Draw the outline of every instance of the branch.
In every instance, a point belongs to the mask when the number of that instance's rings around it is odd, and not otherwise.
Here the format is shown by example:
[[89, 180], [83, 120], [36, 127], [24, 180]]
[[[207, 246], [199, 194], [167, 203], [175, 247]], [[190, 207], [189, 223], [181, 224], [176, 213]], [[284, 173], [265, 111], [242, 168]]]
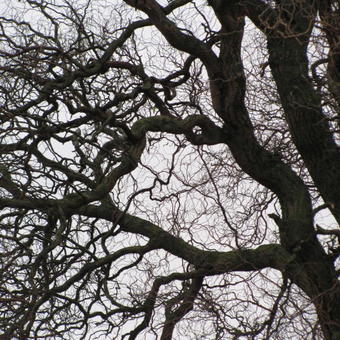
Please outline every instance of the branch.
[[[111, 222], [118, 223], [122, 230], [129, 233], [145, 236], [150, 240], [150, 244], [155, 249], [162, 249], [196, 266], [197, 270], [200, 270], [200, 275], [213, 275], [237, 271], [252, 271], [270, 267], [281, 271], [285, 271], [288, 264], [290, 264], [292, 257], [281, 245], [275, 244], [264, 245], [254, 249], [240, 249], [227, 252], [207, 251], [203, 250], [191, 245], [180, 238], [174, 236], [151, 222], [124, 212], [109, 204], [104, 203], [100, 206], [88, 205], [80, 208], [76, 213], [89, 217], [101, 218]], [[119, 216], [118, 220], [115, 216]]]
[[[187, 287], [185, 292], [180, 294], [167, 304], [165, 310], [166, 319], [160, 340], [171, 340], [172, 338], [173, 332], [176, 325], [185, 315], [191, 311], [193, 307], [194, 301], [202, 286], [203, 281], [203, 277], [196, 277], [198, 278], [193, 278], [188, 288]], [[177, 300], [182, 301], [178, 308], [173, 311], [172, 310], [173, 305], [179, 301]]]
[[[306, 51], [313, 27], [316, 14], [316, 6], [314, 1], [306, 1], [304, 4], [296, 2], [296, 7], [294, 11], [285, 10], [288, 16], [286, 20], [290, 24], [283, 28], [276, 30], [275, 34], [268, 36], [269, 63], [280, 97], [286, 120], [288, 124], [292, 139], [324, 201], [330, 204], [330, 210], [340, 224], [340, 192], [337, 187], [337, 183], [340, 183], [340, 150], [334, 138], [322, 106], [321, 99], [309, 76], [309, 61]], [[281, 10], [285, 11], [284, 4], [293, 4], [293, 2], [282, 2]]]
[[[197, 57], [204, 63], [208, 70], [215, 70], [218, 74], [220, 66], [219, 59], [211, 49], [209, 45], [201, 41], [192, 35], [188, 35], [182, 32], [175, 23], [167, 18], [165, 9], [159, 5], [156, 1], [152, 0], [134, 1], [136, 0], [123, 0], [129, 5], [146, 13], [152, 22], [164, 36], [173, 47]], [[174, 3], [181, 3], [179, 0]], [[183, 1], [184, 4], [190, 1]]]
[[272, 29], [277, 21], [277, 11], [263, 1], [259, 0], [240, 0], [239, 2], [240, 6], [244, 9], [245, 15], [262, 31], [267, 34], [272, 32]]
[[159, 277], [154, 281], [151, 289], [141, 308], [145, 313], [143, 321], [132, 331], [125, 335], [129, 335], [129, 340], [133, 340], [148, 326], [151, 319], [153, 310], [160, 287], [175, 280], [179, 280], [184, 281], [189, 279], [193, 279], [193, 282], [200, 282], [204, 279], [196, 273], [198, 272], [180, 273], [175, 272], [167, 276]]
[[[72, 214], [75, 209], [85, 204], [102, 199], [112, 190], [118, 179], [134, 170], [137, 166], [145, 146], [145, 136], [148, 131], [165, 132], [176, 134], [185, 134], [190, 141], [194, 144], [199, 145], [205, 144], [212, 145], [223, 142], [226, 137], [222, 129], [215, 125], [208, 117], [201, 115], [192, 115], [182, 120], [170, 117], [160, 116], [141, 119], [132, 126], [131, 131], [134, 140], [122, 156], [119, 165], [110, 172], [96, 187], [88, 180], [84, 180], [83, 176], [71, 171], [64, 171], [65, 174], [73, 177], [89, 185], [91, 190], [77, 192], [67, 195], [62, 199], [37, 199], [27, 198], [18, 199], [20, 192], [18, 192], [15, 199], [0, 199], [0, 208], [4, 207], [47, 210], [56, 205], [61, 206], [63, 210], [67, 214]], [[62, 166], [58, 166], [55, 162], [45, 159], [37, 150], [36, 154], [38, 158], [44, 161], [49, 165], [60, 170], [65, 170]], [[195, 134], [192, 129], [199, 126], [201, 133]], [[5, 187], [4, 179], [0, 184]]]
[[42, 85], [38, 96], [22, 106], [10, 112], [13, 114], [25, 114], [30, 108], [39, 104], [50, 97], [54, 90], [63, 90], [71, 85], [74, 81], [102, 73], [105, 73], [108, 69], [108, 63], [114, 52], [124, 44], [131, 36], [135, 30], [152, 24], [150, 20], [140, 20], [129, 24], [119, 37], [111, 42], [99, 60], [94, 61], [85, 66], [78, 63], [76, 64], [77, 68], [75, 71], [64, 72], [64, 75], [60, 76], [56, 79], [37, 79], [35, 74], [25, 70], [25, 74], [16, 69], [10, 71], [13, 73], [19, 73], [19, 75], [25, 79], [32, 79]]
[[338, 237], [340, 241], [340, 229], [330, 229], [328, 230], [323, 228], [318, 225], [316, 225], [317, 229], [317, 234], [326, 235], [333, 235]]
[[[136, 139], [144, 138], [147, 132], [151, 131], [156, 132], [166, 132], [174, 134], [185, 134], [188, 139], [194, 144], [199, 145], [205, 144], [212, 145], [225, 142], [227, 136], [225, 132], [211, 121], [207, 116], [199, 115], [191, 115], [184, 119], [179, 119], [170, 117], [160, 116], [145, 118], [139, 120], [133, 125], [131, 131]], [[199, 127], [201, 130], [200, 134], [193, 132], [194, 127]]]

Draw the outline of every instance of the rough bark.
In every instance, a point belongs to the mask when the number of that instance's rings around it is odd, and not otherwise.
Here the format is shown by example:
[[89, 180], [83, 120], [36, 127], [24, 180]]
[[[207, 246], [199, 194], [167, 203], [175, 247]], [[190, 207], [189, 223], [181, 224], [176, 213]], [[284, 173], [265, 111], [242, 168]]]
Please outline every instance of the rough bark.
[[[254, 135], [251, 121], [244, 102], [246, 87], [241, 56], [241, 47], [245, 15], [255, 8], [260, 15], [267, 9], [263, 2], [232, 1], [227, 3], [220, 1], [209, 1], [222, 26], [220, 33], [220, 55], [216, 56], [194, 38], [187, 36], [168, 20], [155, 2], [150, 0], [139, 4], [126, 1], [147, 13], [154, 24], [174, 47], [196, 56], [202, 60], [210, 77], [211, 94], [215, 111], [224, 120], [224, 128], [228, 136], [225, 140], [237, 162], [246, 173], [278, 195], [282, 209], [282, 218], [277, 218], [282, 244], [295, 258], [300, 267], [304, 269], [308, 278], [300, 279], [293, 270], [288, 277], [299, 286], [312, 300], [316, 307], [325, 336], [328, 340], [340, 338], [340, 288], [337, 282], [333, 262], [329, 261], [318, 241], [313, 226], [312, 210], [308, 191], [304, 184], [292, 170], [269, 152], [259, 145]], [[291, 0], [281, 1], [276, 10], [276, 28], [268, 28], [253, 12], [252, 19], [267, 33], [269, 62], [278, 90], [293, 140], [323, 198], [330, 206], [332, 212], [339, 222], [340, 192], [336, 183], [340, 183], [340, 152], [330, 133], [328, 124], [322, 112], [320, 99], [311, 85], [308, 74], [307, 46], [316, 11], [313, 1], [300, 3]]]
[[[21, 125], [22, 140], [1, 145], [0, 154], [5, 164], [0, 166], [1, 207], [1, 227], [5, 230], [3, 255], [12, 256], [10, 265], [1, 263], [1, 273], [12, 280], [6, 269], [12, 265], [25, 273], [30, 289], [18, 279], [18, 288], [3, 290], [9, 310], [19, 317], [0, 336], [27, 338], [40, 311], [48, 301], [61, 297], [70, 305], [74, 304], [89, 318], [98, 316], [105, 320], [114, 314], [140, 318], [141, 322], [125, 336], [134, 339], [150, 324], [162, 287], [174, 282], [183, 282], [183, 290], [165, 302], [165, 320], [161, 339], [172, 339], [176, 325], [192, 310], [206, 278], [236, 272], [255, 272], [270, 268], [280, 271], [284, 280], [296, 284], [314, 304], [325, 340], [340, 340], [340, 288], [334, 263], [339, 249], [328, 255], [316, 234], [338, 236], [338, 230], [326, 230], [316, 226], [312, 192], [301, 175], [256, 137], [252, 113], [246, 105], [247, 84], [242, 57], [242, 43], [247, 17], [265, 34], [270, 69], [293, 143], [318, 192], [336, 220], [340, 223], [340, 151], [323, 108], [322, 98], [309, 74], [308, 46], [318, 14], [329, 45], [328, 80], [331, 93], [339, 102], [339, 59], [338, 16], [332, 1], [282, 0], [271, 6], [268, 1], [255, 0], [207, 1], [222, 28], [202, 41], [182, 28], [168, 17], [176, 9], [191, 3], [187, 0], [175, 0], [164, 8], [155, 0], [125, 0], [126, 4], [145, 14], [148, 18], [128, 24], [118, 37], [100, 49], [100, 57], [83, 65], [77, 61], [57, 75], [53, 69], [62, 63], [48, 65], [49, 78], [39, 75], [28, 67], [0, 66], [1, 71], [28, 83], [32, 93], [20, 103], [4, 106], [2, 120], [10, 129]], [[134, 197], [142, 192], [153, 192], [149, 187], [132, 194], [125, 208], [113, 202], [114, 189], [122, 191], [120, 181], [137, 169], [148, 146], [147, 139], [153, 133], [182, 135], [190, 145], [200, 146], [222, 144], [228, 147], [237, 165], [249, 176], [277, 197], [281, 211], [268, 217], [277, 225], [279, 244], [264, 244], [248, 249], [237, 247], [229, 251], [204, 250], [157, 224], [129, 213], [129, 206]], [[165, 78], [149, 77], [137, 54], [130, 61], [112, 60], [114, 55], [118, 58], [123, 54], [121, 50], [138, 29], [153, 25], [174, 48], [189, 55], [182, 69]], [[190, 265], [190, 269], [165, 275], [154, 275], [149, 291], [142, 294], [128, 306], [114, 300], [112, 291], [106, 286], [128, 268], [138, 264], [147, 253], [161, 250]], [[168, 105], [176, 96], [169, 93], [171, 89], [186, 82], [190, 77], [190, 67], [195, 59], [204, 65], [209, 81], [213, 112], [199, 110], [200, 114], [172, 114], [176, 107], [197, 104], [179, 100], [174, 106]], [[107, 105], [97, 105], [97, 98], [90, 97], [92, 82], [87, 89], [82, 81], [104, 74], [113, 75], [118, 72], [117, 82], [129, 71], [133, 83], [119, 89], [112, 100], [112, 85], [102, 97], [107, 99]], [[90, 280], [98, 280], [96, 298], [110, 301], [115, 308], [109, 311], [92, 313], [85, 311], [77, 299]], [[76, 166], [67, 156], [61, 162], [42, 152], [39, 143], [48, 139], [72, 144], [80, 160]], [[80, 112], [87, 116], [66, 122], [56, 122], [47, 118], [51, 112], [59, 112], [58, 103], [64, 91], [70, 91], [63, 103], [71, 116]], [[119, 233], [123, 240], [122, 234], [139, 236], [137, 245], [109, 249], [105, 242]], [[89, 229], [89, 242], [79, 247], [72, 235], [82, 238], [82, 218]], [[166, 181], [159, 173], [151, 188], [168, 184], [174, 165], [173, 159]], [[160, 114], [139, 113], [139, 109], [149, 100]], [[135, 259], [110, 274], [111, 265], [129, 256]], [[24, 166], [16, 168], [7, 159], [18, 161], [16, 154], [22, 155]], [[20, 301], [22, 310], [15, 312], [7, 301]], [[48, 106], [38, 118], [31, 112], [44, 105]], [[110, 223], [110, 229], [102, 233], [99, 221]], [[124, 134], [124, 141], [117, 142], [114, 134], [117, 130]], [[54, 267], [62, 267], [63, 279], [53, 272]], [[99, 126], [92, 135], [87, 134], [90, 124]], [[97, 143], [97, 135], [106, 132], [103, 144]], [[86, 146], [99, 151], [86, 157]], [[76, 290], [76, 297], [70, 298], [65, 292]], [[30, 232], [20, 235], [21, 224]], [[133, 103], [129, 109], [122, 108], [128, 100]], [[65, 239], [71, 245], [63, 254]], [[184, 145], [179, 141], [175, 155]], [[33, 3], [44, 12], [45, 6]], [[225, 212], [223, 204], [218, 201], [221, 211]], [[132, 120], [128, 117], [131, 112], [136, 113]], [[16, 116], [28, 123], [17, 122]], [[40, 184], [41, 177], [46, 179], [46, 183]], [[56, 312], [63, 307], [55, 304]], [[215, 185], [213, 176], [209, 173], [211, 182]], [[39, 164], [34, 170], [30, 163]], [[99, 80], [100, 86], [105, 86], [104, 81]], [[44, 278], [42, 284], [36, 277]], [[21, 175], [27, 179], [19, 181]]]

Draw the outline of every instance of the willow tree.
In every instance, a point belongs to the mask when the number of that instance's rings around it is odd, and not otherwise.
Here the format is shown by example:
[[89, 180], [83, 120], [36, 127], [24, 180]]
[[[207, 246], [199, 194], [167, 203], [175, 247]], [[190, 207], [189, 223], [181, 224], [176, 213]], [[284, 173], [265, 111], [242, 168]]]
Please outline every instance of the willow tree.
[[0, 154], [1, 258], [0, 319], [1, 339], [172, 339], [340, 339], [340, 291], [337, 268], [339, 251], [340, 194], [339, 109], [340, 91], [339, 2], [335, 0], [229, 0], [191, 1], [129, 0], [121, 1], [11, 0], [2, 5], [0, 24], [1, 139]]

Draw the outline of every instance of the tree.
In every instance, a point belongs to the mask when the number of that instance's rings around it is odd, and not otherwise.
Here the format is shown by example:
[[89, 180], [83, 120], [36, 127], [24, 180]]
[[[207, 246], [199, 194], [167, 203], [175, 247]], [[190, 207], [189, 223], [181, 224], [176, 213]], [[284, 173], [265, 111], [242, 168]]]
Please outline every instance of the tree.
[[338, 278], [340, 199], [339, 106], [340, 102], [340, 33], [339, 0], [210, 0], [206, 2], [183, 0], [166, 1], [146, 0], [107, 1], [103, 0], [29, 0], [16, 2], [8, 1], [0, 20], [1, 143], [0, 186], [1, 225], [0, 326], [2, 339], [102, 339], [106, 338], [143, 339], [340, 339], [340, 290]]

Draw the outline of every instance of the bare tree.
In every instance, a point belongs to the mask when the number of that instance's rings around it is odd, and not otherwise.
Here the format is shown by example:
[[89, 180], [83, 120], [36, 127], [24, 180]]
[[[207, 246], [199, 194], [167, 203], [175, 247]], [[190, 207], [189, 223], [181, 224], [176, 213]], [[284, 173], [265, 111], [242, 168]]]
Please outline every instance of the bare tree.
[[339, 285], [340, 193], [339, 111], [340, 97], [340, 11], [338, 0], [241, 0], [175, 1], [137, 0], [114, 1], [100, 0], [11, 0], [2, 5], [0, 23], [0, 158], [0, 238], [0, 339], [319, 339], [340, 340], [340, 289]]

